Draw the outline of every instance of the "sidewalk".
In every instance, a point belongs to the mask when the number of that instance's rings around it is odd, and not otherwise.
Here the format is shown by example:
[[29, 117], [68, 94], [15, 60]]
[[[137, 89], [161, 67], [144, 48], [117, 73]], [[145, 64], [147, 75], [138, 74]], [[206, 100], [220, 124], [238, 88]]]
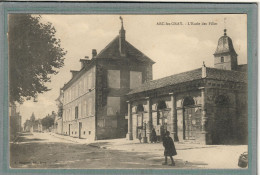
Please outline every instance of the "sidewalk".
[[[182, 143], [176, 142], [175, 145], [178, 155], [174, 156], [174, 159], [179, 162], [183, 162], [183, 164], [187, 164], [190, 167], [202, 168], [227, 169], [235, 169], [239, 168], [237, 165], [239, 156], [248, 149], [248, 145], [206, 145], [186, 143]], [[67, 140], [79, 144], [87, 144], [90, 146], [98, 147], [104, 149], [123, 151], [127, 152], [131, 152], [135, 154], [150, 154], [154, 156], [154, 158], [163, 159], [164, 147], [163, 149], [162, 143], [141, 143], [137, 140], [131, 141], [125, 139], [127, 138], [104, 140], [92, 141], [88, 141], [84, 139], [73, 138], [69, 136], [65, 136], [51, 133], [52, 136]]]

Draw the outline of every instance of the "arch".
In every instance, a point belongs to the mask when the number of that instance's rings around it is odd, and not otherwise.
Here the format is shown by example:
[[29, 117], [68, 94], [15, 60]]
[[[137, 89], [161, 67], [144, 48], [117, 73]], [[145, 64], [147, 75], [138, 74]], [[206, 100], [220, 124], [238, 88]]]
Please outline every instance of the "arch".
[[137, 107], [136, 111], [137, 113], [140, 112], [144, 112], [144, 108], [142, 104], [138, 104]]
[[158, 103], [157, 108], [157, 110], [161, 110], [167, 108], [166, 102], [162, 100], [161, 99]]
[[228, 97], [225, 95], [220, 95], [216, 97], [215, 100], [215, 104], [218, 106], [228, 106], [230, 102]]
[[186, 106], [191, 106], [195, 105], [195, 101], [194, 100], [191, 96], [188, 96], [184, 98], [183, 101], [183, 107]]

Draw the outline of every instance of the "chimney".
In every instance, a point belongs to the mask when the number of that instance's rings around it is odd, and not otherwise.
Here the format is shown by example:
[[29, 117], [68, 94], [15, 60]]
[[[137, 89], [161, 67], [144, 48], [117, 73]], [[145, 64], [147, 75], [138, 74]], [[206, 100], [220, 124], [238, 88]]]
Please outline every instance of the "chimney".
[[91, 61], [88, 56], [85, 56], [85, 59], [80, 59], [81, 65], [81, 69], [90, 63]]
[[97, 56], [97, 52], [96, 49], [92, 49], [92, 58], [93, 58]]
[[205, 62], [203, 60], [202, 71], [202, 78], [206, 78], [207, 74], [206, 76], [206, 69]]
[[70, 71], [72, 74], [72, 78], [80, 71], [71, 70]]
[[119, 32], [119, 48], [120, 54], [121, 56], [125, 56], [126, 54], [126, 46], [125, 35], [125, 31], [123, 25], [123, 19], [120, 15], [121, 25], [121, 30]]

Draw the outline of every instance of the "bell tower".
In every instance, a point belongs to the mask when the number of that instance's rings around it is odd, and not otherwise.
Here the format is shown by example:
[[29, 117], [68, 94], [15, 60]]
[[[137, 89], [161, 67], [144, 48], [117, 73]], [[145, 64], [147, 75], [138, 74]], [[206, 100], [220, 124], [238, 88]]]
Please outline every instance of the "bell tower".
[[224, 36], [223, 36], [219, 38], [217, 48], [214, 54], [214, 67], [218, 69], [231, 70], [236, 70], [237, 68], [237, 56], [238, 56], [235, 50], [234, 49], [233, 44], [231, 38], [227, 36], [227, 31], [228, 30], [224, 29]]

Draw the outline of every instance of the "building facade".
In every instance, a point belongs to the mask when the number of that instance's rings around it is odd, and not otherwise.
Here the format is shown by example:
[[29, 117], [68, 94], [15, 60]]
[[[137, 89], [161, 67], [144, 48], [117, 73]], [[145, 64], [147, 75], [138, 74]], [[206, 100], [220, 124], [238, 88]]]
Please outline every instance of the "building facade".
[[63, 124], [63, 134], [73, 136], [71, 137], [85, 138], [90, 140], [125, 137], [128, 126], [126, 117], [127, 111], [126, 94], [130, 92], [130, 90], [135, 88], [147, 81], [152, 80], [152, 66], [154, 62], [133, 46], [126, 40], [124, 27], [123, 26], [123, 21], [121, 21], [121, 28], [117, 37], [113, 40], [99, 53], [94, 48], [92, 51], [92, 59], [80, 59], [81, 65], [81, 69], [78, 71], [71, 71], [72, 77], [70, 81], [64, 85], [62, 89], [64, 94], [62, 122]]
[[247, 122], [248, 118], [247, 111], [247, 65], [237, 65], [237, 55], [233, 46], [231, 38], [227, 36], [225, 29], [224, 34], [219, 40], [216, 51], [214, 54], [214, 68], [207, 67], [203, 64], [201, 68], [144, 83], [140, 86], [134, 89], [127, 95], [128, 105], [128, 130], [127, 139], [138, 139], [140, 132], [144, 142], [150, 141], [151, 130], [155, 129], [159, 141], [163, 136], [165, 131], [169, 130], [174, 141], [187, 142], [193, 142], [205, 144], [247, 144]]
[[10, 118], [9, 116], [10, 128], [9, 126], [10, 130], [10, 139], [13, 140], [18, 134], [18, 133], [23, 131], [22, 126], [22, 119], [21, 115], [17, 111], [17, 106], [14, 104], [10, 104], [9, 107], [9, 114]]

